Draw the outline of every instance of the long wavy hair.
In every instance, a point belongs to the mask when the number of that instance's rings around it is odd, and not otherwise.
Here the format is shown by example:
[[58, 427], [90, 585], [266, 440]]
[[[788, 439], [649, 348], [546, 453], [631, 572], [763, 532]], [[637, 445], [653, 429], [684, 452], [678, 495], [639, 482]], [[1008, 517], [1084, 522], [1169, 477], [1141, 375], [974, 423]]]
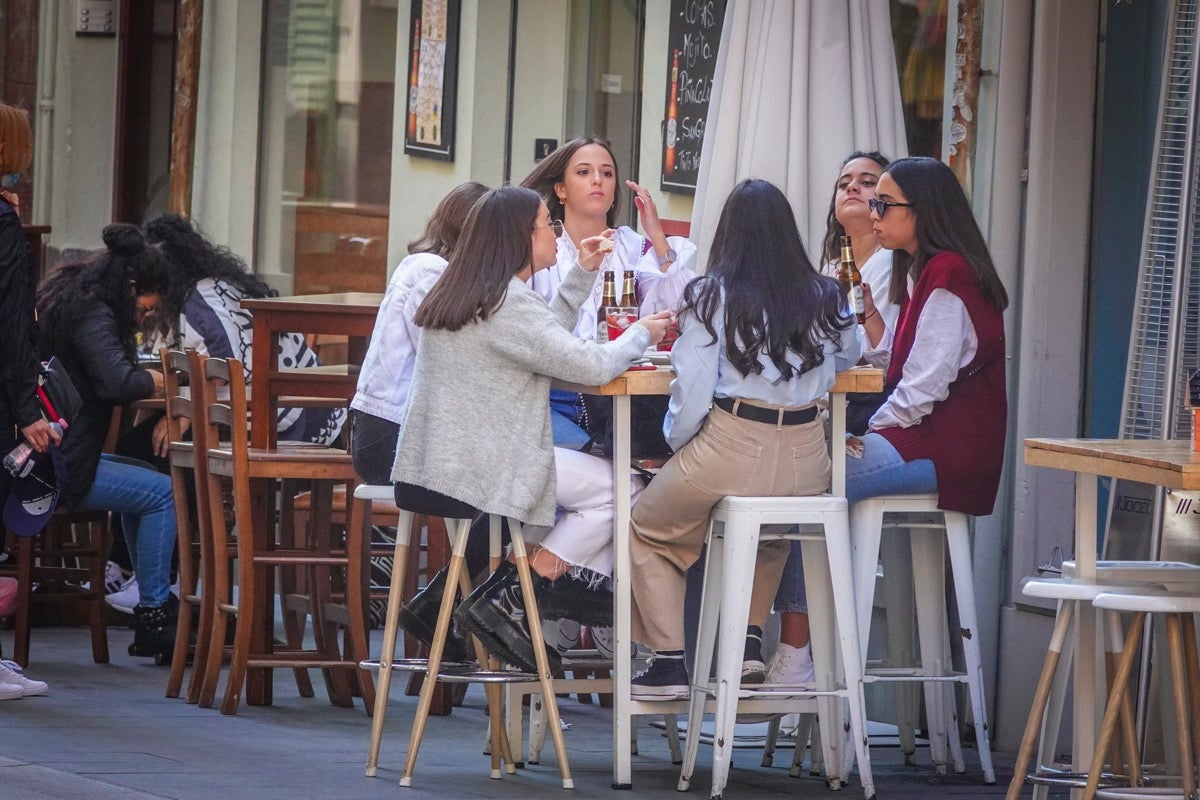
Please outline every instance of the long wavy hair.
[[821, 252], [823, 263], [837, 261], [840, 257], [840, 238], [846, 234], [845, 228], [836, 217], [836, 211], [837, 185], [840, 180], [841, 169], [854, 160], [861, 158], [867, 158], [879, 165], [881, 169], [886, 169], [890, 162], [888, 158], [877, 151], [862, 151], [856, 150], [846, 157], [839, 168], [839, 180], [835, 182], [834, 190], [831, 197], [827, 219], [827, 226]]
[[215, 245], [206, 238], [191, 221], [173, 213], [158, 216], [145, 224], [144, 231], [146, 240], [162, 252], [170, 272], [170, 287], [164, 296], [167, 324], [178, 331], [179, 319], [185, 301], [199, 281], [209, 278], [221, 280], [233, 286], [245, 297], [257, 298], [275, 296], [279, 294], [250, 272], [245, 262], [227, 248]]
[[445, 271], [417, 310], [414, 320], [417, 325], [426, 328], [455, 331], [472, 322], [486, 320], [504, 301], [510, 280], [532, 261], [532, 233], [542, 201], [536, 192], [526, 188], [509, 186], [488, 191], [472, 208], [463, 226], [463, 233], [449, 260]]
[[909, 157], [893, 161], [885, 171], [897, 184], [912, 207], [908, 210], [915, 215], [918, 250], [912, 255], [900, 250], [894, 250], [890, 294], [894, 302], [900, 302], [906, 294], [909, 273], [917, 280], [926, 262], [938, 252], [947, 251], [959, 254], [968, 263], [985, 299], [1002, 312], [1008, 306], [1008, 298], [965, 194], [951, 168], [939, 160], [927, 157]]
[[421, 236], [408, 244], [408, 254], [431, 253], [448, 259], [462, 232], [464, 223], [472, 207], [490, 189], [481, 183], [470, 181], [459, 185], [453, 189], [440, 201], [429, 219]]
[[[688, 284], [684, 294], [684, 309], [691, 308], [716, 342], [715, 318], [724, 302], [725, 351], [729, 362], [744, 376], [762, 371], [759, 355], [765, 353], [787, 381], [814, 368], [824, 362], [823, 340], [837, 338], [854, 323], [853, 317], [843, 314], [843, 302], [837, 280], [819, 274], [807, 256], [790, 203], [778, 188], [766, 181], [754, 179], [741, 181], [727, 198], [714, 237], [706, 274]], [[798, 369], [786, 359], [789, 353], [796, 353], [802, 361]]]
[[575, 138], [558, 148], [545, 158], [538, 165], [520, 184], [537, 192], [546, 204], [552, 219], [565, 220], [565, 209], [554, 189], [555, 184], [563, 182], [568, 167], [572, 158], [579, 149], [590, 144], [601, 146], [607, 151], [613, 163], [615, 184], [613, 205], [609, 209], [606, 216], [606, 223], [609, 228], [616, 228], [621, 202], [621, 192], [622, 184], [616, 157], [608, 140], [595, 136]]
[[100, 304], [107, 305], [116, 317], [122, 346], [132, 361], [134, 355], [137, 329], [137, 296], [156, 292], [165, 295], [169, 285], [168, 271], [162, 253], [147, 245], [136, 225], [116, 224], [104, 227], [103, 238], [106, 248], [88, 262], [64, 265], [56, 270], [44, 283], [37, 293], [38, 327], [44, 355], [52, 355], [70, 348], [72, 333], [86, 314]]

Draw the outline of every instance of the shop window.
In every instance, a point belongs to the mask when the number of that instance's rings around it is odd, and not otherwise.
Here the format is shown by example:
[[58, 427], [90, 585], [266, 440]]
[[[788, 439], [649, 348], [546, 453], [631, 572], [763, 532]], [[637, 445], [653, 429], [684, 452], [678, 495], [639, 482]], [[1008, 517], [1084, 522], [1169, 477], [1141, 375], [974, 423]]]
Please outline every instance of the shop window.
[[942, 158], [942, 134], [948, 0], [890, 0], [893, 35], [906, 127], [909, 154]]
[[268, 0], [266, 7], [258, 210], [259, 262], [269, 272], [292, 273], [294, 294], [307, 294], [340, 291], [383, 291], [385, 285], [397, 26], [396, 5], [365, 0]]

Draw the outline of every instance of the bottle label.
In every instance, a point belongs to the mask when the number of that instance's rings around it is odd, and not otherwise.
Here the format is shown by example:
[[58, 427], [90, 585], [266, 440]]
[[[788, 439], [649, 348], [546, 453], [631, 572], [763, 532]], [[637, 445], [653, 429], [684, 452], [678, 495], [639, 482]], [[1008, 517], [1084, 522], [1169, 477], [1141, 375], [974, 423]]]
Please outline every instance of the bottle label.
[[607, 343], [608, 339], [608, 326], [606, 316], [602, 309], [598, 317], [595, 341], [601, 344]]
[[851, 311], [855, 314], [860, 316], [865, 313], [865, 305], [863, 292], [861, 284], [851, 284], [848, 296], [848, 300]]
[[676, 119], [668, 119], [666, 127], [666, 147], [671, 148], [676, 146], [677, 128]]

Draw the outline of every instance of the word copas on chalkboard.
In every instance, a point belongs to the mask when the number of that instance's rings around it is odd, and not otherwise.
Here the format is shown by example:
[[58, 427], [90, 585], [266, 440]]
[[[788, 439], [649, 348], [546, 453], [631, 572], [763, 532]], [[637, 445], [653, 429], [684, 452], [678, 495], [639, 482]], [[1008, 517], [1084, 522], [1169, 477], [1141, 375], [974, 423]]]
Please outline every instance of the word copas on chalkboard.
[[665, 114], [663, 129], [662, 172], [661, 188], [670, 192], [695, 193], [710, 98], [712, 93], [716, 61], [726, 4], [726, 0], [672, 0], [668, 37], [670, 52]]

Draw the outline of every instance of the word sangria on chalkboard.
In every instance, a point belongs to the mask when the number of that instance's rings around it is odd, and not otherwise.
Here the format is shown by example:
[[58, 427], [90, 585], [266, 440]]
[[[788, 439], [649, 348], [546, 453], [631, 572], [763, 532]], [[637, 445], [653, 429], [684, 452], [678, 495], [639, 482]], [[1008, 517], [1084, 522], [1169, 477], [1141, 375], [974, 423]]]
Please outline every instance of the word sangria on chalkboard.
[[726, 0], [672, 0], [668, 39], [669, 46], [667, 96], [663, 142], [661, 187], [664, 191], [693, 194], [698, 180], [699, 165], [726, 4]]

